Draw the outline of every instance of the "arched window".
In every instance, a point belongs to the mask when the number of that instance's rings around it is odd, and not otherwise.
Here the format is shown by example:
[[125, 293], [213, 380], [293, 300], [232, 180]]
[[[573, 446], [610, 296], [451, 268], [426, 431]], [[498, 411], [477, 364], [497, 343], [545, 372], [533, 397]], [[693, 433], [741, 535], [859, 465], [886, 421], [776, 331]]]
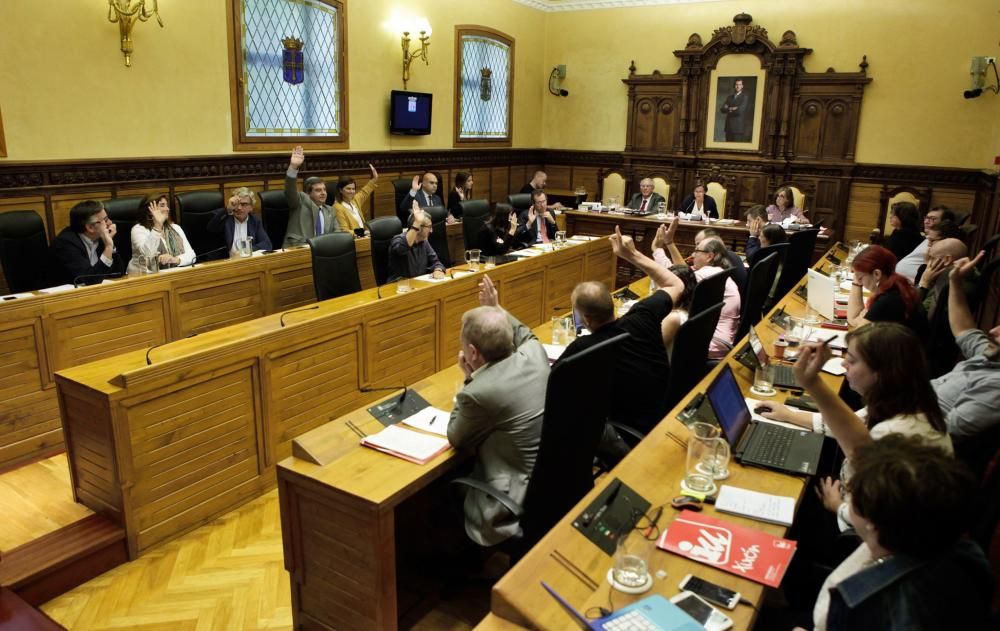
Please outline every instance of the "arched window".
[[455, 146], [486, 143], [510, 146], [512, 137], [512, 107], [514, 39], [502, 33], [482, 26], [460, 25], [456, 27], [456, 63], [455, 116]]

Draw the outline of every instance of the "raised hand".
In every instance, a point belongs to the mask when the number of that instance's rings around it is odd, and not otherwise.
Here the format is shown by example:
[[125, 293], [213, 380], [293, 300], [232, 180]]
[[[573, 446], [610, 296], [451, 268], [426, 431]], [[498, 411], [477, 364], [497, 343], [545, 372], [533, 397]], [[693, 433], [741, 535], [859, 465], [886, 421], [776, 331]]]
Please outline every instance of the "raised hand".
[[527, 223], [530, 225], [534, 225], [537, 218], [537, 214], [533, 206], [528, 210]]
[[666, 225], [661, 224], [657, 229], [654, 235], [651, 248], [654, 250], [666, 247]]
[[483, 279], [479, 284], [479, 301], [482, 306], [498, 306], [498, 293], [494, 284], [488, 275], [484, 275]]
[[513, 211], [509, 214], [508, 221], [509, 226], [508, 231], [511, 236], [513, 236], [517, 229], [518, 221], [516, 212]]
[[953, 262], [949, 277], [952, 282], [959, 282], [964, 281], [985, 256], [985, 251], [980, 251], [975, 258], [970, 260], [967, 256]]
[[670, 245], [674, 243], [677, 230], [679, 226], [680, 220], [679, 216], [675, 215], [669, 226], [664, 233], [664, 245]]
[[815, 492], [825, 508], [829, 511], [836, 513], [844, 500], [843, 491], [840, 480], [836, 480], [831, 477], [823, 477], [818, 482], [815, 488]]
[[544, 217], [547, 222], [555, 223], [555, 220], [551, 212], [547, 209], [546, 209], [544, 213]]
[[420, 189], [420, 175], [415, 175], [412, 180], [411, 185], [411, 191], [415, 192]]
[[303, 148], [301, 146], [297, 146], [293, 148], [290, 159], [290, 167], [295, 169], [299, 169], [304, 162], [305, 157]]
[[378, 180], [379, 176], [379, 175], [375, 167], [370, 163], [368, 165], [370, 169], [372, 176], [372, 180]]
[[418, 202], [414, 199], [412, 208], [413, 220], [413, 225], [422, 224], [427, 218], [427, 213], [420, 207]]
[[799, 383], [807, 389], [818, 383], [820, 373], [824, 364], [830, 359], [831, 353], [827, 345], [819, 342], [803, 344], [798, 360], [795, 362], [793, 370]]
[[614, 233], [609, 238], [614, 254], [620, 258], [628, 260], [632, 260], [637, 252], [632, 238], [628, 235], [623, 236], [620, 231], [620, 227], [616, 225]]
[[227, 203], [227, 214], [232, 215], [238, 206], [239, 202], [239, 197], [236, 195], [232, 195], [234, 196], [230, 197]]

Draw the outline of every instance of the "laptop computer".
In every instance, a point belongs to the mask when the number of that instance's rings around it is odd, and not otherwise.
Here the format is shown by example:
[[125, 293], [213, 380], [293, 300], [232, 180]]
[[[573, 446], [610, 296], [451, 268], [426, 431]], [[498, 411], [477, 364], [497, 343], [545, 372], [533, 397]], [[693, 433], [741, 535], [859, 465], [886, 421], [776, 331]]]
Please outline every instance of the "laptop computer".
[[580, 629], [591, 631], [704, 631], [704, 627], [677, 606], [659, 594], [649, 596], [624, 607], [604, 617], [593, 619], [587, 619], [564, 599], [551, 587], [542, 580], [541, 585], [555, 598]]
[[776, 362], [771, 362], [770, 358], [762, 341], [756, 333], [755, 329], [752, 325], [748, 331], [748, 350], [737, 355], [737, 360], [752, 371], [758, 367], [765, 364], [771, 365], [772, 369], [773, 384], [779, 388], [789, 390], [803, 390], [802, 386], [798, 383], [792, 367]]
[[822, 274], [812, 269], [807, 269], [807, 304], [826, 319], [830, 320], [834, 319], [836, 285], [834, 279], [827, 275]]
[[764, 422], [753, 421], [750, 410], [729, 365], [723, 364], [718, 375], [706, 391], [706, 395], [736, 459], [741, 463], [769, 468], [796, 474], [814, 475], [817, 471], [825, 436], [806, 429], [799, 430]]

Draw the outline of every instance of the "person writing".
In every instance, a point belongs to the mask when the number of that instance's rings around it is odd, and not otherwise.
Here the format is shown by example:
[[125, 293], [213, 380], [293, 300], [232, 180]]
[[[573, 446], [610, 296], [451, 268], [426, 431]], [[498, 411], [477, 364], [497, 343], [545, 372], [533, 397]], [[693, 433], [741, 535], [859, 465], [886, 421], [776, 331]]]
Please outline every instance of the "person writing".
[[334, 208], [339, 229], [345, 231], [351, 231], [364, 230], [364, 237], [369, 235], [369, 227], [362, 210], [367, 204], [369, 198], [376, 188], [379, 177], [378, 173], [374, 166], [368, 163], [372, 175], [371, 179], [358, 192], [355, 181], [352, 177], [346, 176], [340, 177], [337, 184], [334, 202]]

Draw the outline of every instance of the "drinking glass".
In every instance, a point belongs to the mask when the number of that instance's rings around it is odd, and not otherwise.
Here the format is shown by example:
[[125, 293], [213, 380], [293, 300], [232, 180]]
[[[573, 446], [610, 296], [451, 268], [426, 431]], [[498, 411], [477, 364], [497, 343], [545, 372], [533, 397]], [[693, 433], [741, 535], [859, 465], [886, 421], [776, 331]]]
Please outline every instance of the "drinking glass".
[[686, 474], [683, 485], [689, 490], [708, 495], [714, 494], [717, 489], [715, 482], [716, 476], [728, 476], [728, 464], [729, 454], [728, 443], [720, 437], [719, 428], [710, 424], [696, 421], [689, 426], [690, 433], [687, 446]]
[[564, 246], [566, 241], [566, 231], [562, 230], [558, 230], [560, 231], [556, 231], [555, 238], [555, 243], [556, 247], [560, 247], [560, 248]]
[[481, 249], [472, 249], [465, 252], [465, 259], [471, 271], [475, 272], [479, 271], [481, 253]]
[[799, 355], [801, 344], [809, 339], [812, 335], [817, 321], [813, 318], [793, 317], [789, 317], [785, 335], [784, 337], [787, 344], [784, 354], [785, 360], [794, 360]]
[[612, 571], [612, 579], [616, 585], [629, 590], [642, 589], [651, 579], [648, 568], [648, 558], [652, 544], [638, 532], [633, 531], [626, 534], [622, 534], [617, 542]]
[[252, 255], [253, 251], [253, 237], [245, 237], [247, 238], [237, 240], [237, 248], [239, 252], [241, 257], [248, 257]]
[[665, 208], [666, 210], [665, 202], [658, 202], [657, 207], [657, 212], [660, 214], [665, 214]]
[[774, 380], [773, 375], [773, 367], [768, 364], [764, 364], [757, 367], [755, 371], [754, 382], [751, 388], [752, 393], [760, 396], [769, 397], [774, 395], [775, 391], [773, 385]]
[[551, 343], [554, 345], [558, 345], [562, 346], [567, 344], [567, 340], [566, 319], [562, 316], [553, 316], [551, 320], [552, 338]]
[[613, 210], [618, 208], [619, 204], [619, 199], [615, 196], [611, 196], [608, 200], [608, 207]]
[[408, 293], [411, 289], [411, 282], [409, 278], [401, 278], [396, 281], [397, 289], [396, 287], [397, 293]]
[[485, 259], [484, 267], [488, 270], [496, 267], [496, 261], [495, 257], [491, 256], [487, 256]]

